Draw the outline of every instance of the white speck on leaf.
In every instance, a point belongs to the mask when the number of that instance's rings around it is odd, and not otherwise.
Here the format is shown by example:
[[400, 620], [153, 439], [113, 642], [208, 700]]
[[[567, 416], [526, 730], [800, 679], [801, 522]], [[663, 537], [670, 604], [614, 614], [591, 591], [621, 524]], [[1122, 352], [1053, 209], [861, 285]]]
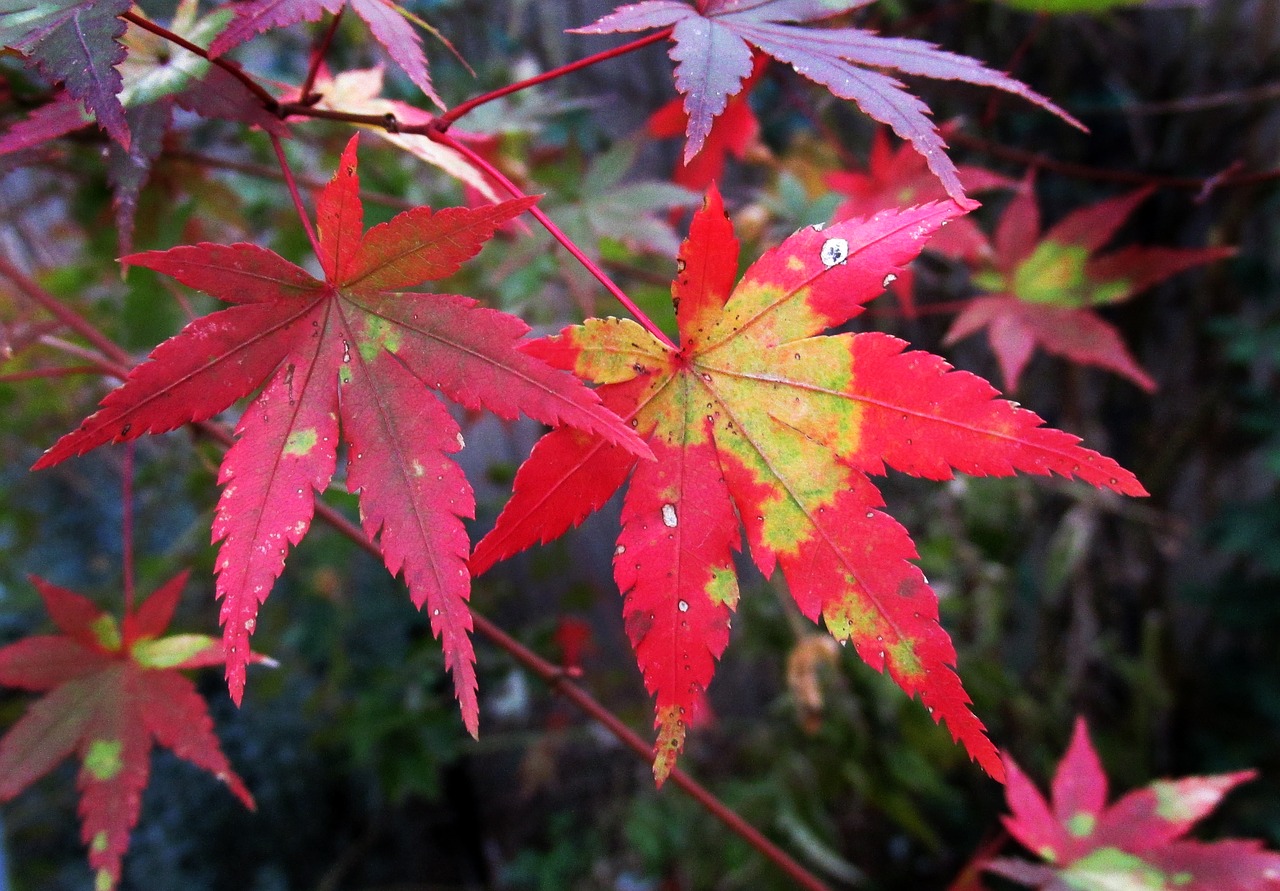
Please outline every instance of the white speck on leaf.
[[829, 268], [844, 263], [849, 255], [849, 246], [847, 240], [838, 237], [828, 239], [823, 245], [820, 253], [820, 257], [825, 266]]
[[898, 277], [897, 275], [890, 273], [885, 276], [882, 282], [882, 287], [887, 288], [894, 282], [897, 281]]
[[673, 504], [664, 504], [662, 507], [662, 517], [664, 525], [669, 528], [675, 528], [678, 523], [678, 519], [676, 509]]

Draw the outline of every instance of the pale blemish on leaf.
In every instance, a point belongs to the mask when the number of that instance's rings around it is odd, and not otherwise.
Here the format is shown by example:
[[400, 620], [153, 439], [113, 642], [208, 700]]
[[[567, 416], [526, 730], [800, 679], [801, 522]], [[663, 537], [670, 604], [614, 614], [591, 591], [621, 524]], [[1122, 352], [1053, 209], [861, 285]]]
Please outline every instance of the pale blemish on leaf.
[[1067, 822], [1067, 829], [1074, 837], [1083, 838], [1092, 834], [1096, 825], [1096, 818], [1094, 814], [1084, 811], [1073, 814]]
[[309, 454], [317, 443], [317, 432], [315, 428], [308, 428], [294, 431], [287, 438], [283, 452], [287, 456], [305, 456]]
[[110, 781], [120, 774], [123, 769], [122, 753], [123, 743], [119, 740], [104, 739], [92, 741], [84, 758], [84, 766], [95, 779], [103, 782]]
[[713, 603], [726, 606], [731, 609], [735, 609], [739, 599], [739, 591], [736, 572], [733, 567], [727, 568], [713, 568], [711, 578], [706, 589], [707, 596]]
[[91, 627], [93, 633], [98, 642], [105, 650], [118, 651], [122, 645], [122, 639], [120, 629], [115, 617], [104, 613], [92, 622]]
[[402, 328], [378, 316], [370, 314], [365, 316], [363, 335], [358, 344], [359, 353], [366, 362], [372, 362], [382, 349], [394, 354], [399, 351], [403, 332]]

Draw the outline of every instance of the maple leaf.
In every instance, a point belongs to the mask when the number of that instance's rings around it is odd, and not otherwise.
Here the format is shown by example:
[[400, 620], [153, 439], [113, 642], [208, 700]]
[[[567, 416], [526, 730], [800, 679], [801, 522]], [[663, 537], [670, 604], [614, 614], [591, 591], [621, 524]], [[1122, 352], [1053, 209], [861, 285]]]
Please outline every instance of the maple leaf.
[[916, 256], [927, 236], [962, 211], [950, 201], [802, 230], [759, 259], [734, 287], [739, 248], [714, 188], [681, 250], [673, 292], [681, 347], [670, 348], [629, 320], [595, 319], [524, 347], [530, 353], [597, 383], [602, 400], [633, 425], [659, 460], [640, 464], [617, 448], [575, 431], [554, 431], [539, 442], [516, 476], [514, 496], [471, 557], [473, 574], [534, 543], [553, 539], [603, 503], [631, 474], [614, 561], [615, 578], [625, 597], [624, 618], [649, 692], [656, 697], [656, 779], [663, 781], [683, 744], [689, 707], [707, 686], [727, 639], [738, 587], [731, 555], [743, 524], [753, 559], [766, 578], [778, 565], [801, 611], [843, 641], [852, 640], [861, 658], [922, 701], [993, 777], [1003, 774], [999, 759], [953, 670], [956, 654], [938, 619], [937, 598], [913, 562], [917, 554], [906, 530], [882, 510], [883, 501], [868, 477], [891, 466], [913, 475], [948, 480], [956, 469], [977, 475], [1058, 474], [1129, 494], [1145, 494], [1132, 474], [996, 395], [986, 382], [883, 333], [817, 336], [852, 319], [894, 273]]
[[[702, 191], [721, 179], [727, 159], [731, 155], [741, 160], [752, 147], [759, 145], [760, 125], [749, 103], [749, 93], [761, 76], [767, 64], [767, 57], [760, 53], [755, 53], [751, 74], [745, 79], [739, 92], [729, 99], [723, 112], [715, 118], [701, 149], [691, 158], [679, 158], [672, 176], [673, 182], [685, 188]], [[676, 97], [651, 115], [646, 124], [647, 133], [659, 139], [683, 136], [688, 127], [689, 116], [681, 99]]]
[[164, 636], [188, 575], [183, 572], [162, 586], [121, 623], [81, 595], [32, 577], [48, 613], [62, 634], [31, 636], [0, 649], [0, 684], [45, 693], [0, 741], [0, 801], [9, 801], [76, 751], [82, 764], [76, 781], [80, 796], [81, 837], [88, 849], [98, 891], [116, 887], [131, 831], [139, 817], [141, 794], [148, 782], [151, 748], [157, 744], [218, 777], [249, 809], [255, 809], [254, 799], [224, 757], [203, 697], [179, 670], [223, 664], [223, 647], [215, 638], [193, 634]]
[[803, 76], [829, 88], [834, 95], [854, 101], [868, 116], [890, 127], [921, 154], [950, 197], [967, 207], [972, 207], [938, 130], [929, 118], [927, 106], [906, 90], [898, 80], [875, 69], [884, 68], [937, 79], [958, 80], [995, 88], [1021, 96], [1084, 130], [1082, 125], [1057, 106], [1016, 79], [986, 68], [975, 59], [943, 51], [931, 43], [908, 38], [886, 38], [864, 29], [802, 27], [867, 5], [874, 0], [697, 0], [696, 6], [677, 0], [644, 0], [620, 8], [575, 32], [598, 34], [673, 27], [671, 58], [676, 61], [675, 82], [688, 116], [686, 163], [703, 148], [714, 119], [724, 112], [730, 99], [741, 90], [752, 69], [752, 47], [791, 66]]
[[1100, 256], [1094, 256], [1153, 190], [1148, 187], [1073, 211], [1043, 235], [1033, 187], [1030, 182], [1015, 197], [1002, 215], [991, 249], [981, 252], [984, 257], [973, 278], [974, 284], [992, 295], [975, 298], [955, 319], [944, 340], [948, 345], [985, 328], [1009, 389], [1017, 389], [1019, 378], [1036, 347], [1080, 364], [1100, 367], [1122, 375], [1150, 393], [1157, 385], [1132, 356], [1115, 327], [1096, 313], [1094, 307], [1123, 301], [1185, 270], [1234, 255], [1234, 247], [1191, 249], [1131, 246]]
[[529, 328], [517, 318], [477, 306], [469, 297], [441, 294], [401, 294], [399, 290], [453, 274], [482, 247], [495, 228], [535, 203], [530, 197], [481, 208], [415, 208], [363, 233], [354, 136], [316, 205], [323, 282], [268, 250], [249, 244], [201, 244], [127, 256], [122, 261], [156, 270], [234, 305], [192, 323], [153, 351], [78, 429], [60, 439], [34, 466], [44, 468], [108, 442], [120, 442], [210, 417], [268, 381], [243, 415], [218, 477], [224, 486], [213, 524], [213, 540], [222, 542], [216, 565], [230, 692], [238, 704], [243, 696], [245, 663], [258, 609], [283, 569], [287, 548], [303, 539], [313, 516], [315, 492], [324, 492], [335, 470], [339, 428], [348, 446], [347, 488], [360, 492], [360, 520], [393, 575], [403, 572], [415, 606], [429, 608], [433, 633], [441, 638], [466, 725], [475, 735], [478, 723], [466, 562], [469, 543], [461, 520], [474, 514], [473, 492], [449, 455], [463, 446], [459, 427], [430, 389], [437, 389], [469, 409], [485, 408], [506, 419], [522, 412], [545, 423], [574, 425], [636, 454], [648, 453], [636, 436], [579, 381], [514, 348]]
[[[929, 172], [924, 158], [904, 143], [896, 149], [891, 147], [885, 130], [878, 127], [874, 134], [866, 170], [833, 171], [825, 176], [827, 186], [846, 197], [833, 214], [836, 220], [869, 216], [878, 211], [949, 198], [938, 179]], [[989, 243], [974, 221], [966, 216], [954, 220], [928, 241], [928, 250], [958, 259], [975, 261], [990, 250]], [[995, 172], [974, 165], [958, 165], [957, 174], [967, 194], [978, 194], [988, 191], [1019, 188], [1018, 182]], [[944, 126], [941, 131], [945, 137], [951, 128]]]
[[236, 5], [236, 19], [210, 46], [210, 54], [217, 57], [256, 35], [270, 29], [290, 26], [303, 21], [316, 22], [325, 14], [335, 15], [348, 7], [367, 24], [372, 34], [416, 86], [437, 106], [445, 107], [432, 85], [421, 39], [410, 23], [425, 24], [392, 0], [250, 0]]
[[123, 85], [122, 77], [115, 67], [125, 59], [126, 49], [119, 41], [125, 30], [125, 21], [118, 17], [130, 9], [131, 0], [51, 0], [34, 4], [29, 0], [0, 0], [0, 47], [12, 48], [30, 57], [40, 71], [53, 80], [61, 82], [69, 94], [82, 101], [93, 113], [99, 125], [116, 141], [128, 149], [131, 137], [119, 95]]
[[1206, 843], [1184, 838], [1193, 825], [1211, 812], [1230, 789], [1256, 776], [1253, 771], [1159, 781], [1129, 793], [1107, 806], [1107, 781], [1083, 720], [1078, 718], [1070, 747], [1054, 775], [1051, 806], [1012, 760], [1006, 756], [1007, 798], [1011, 814], [1003, 819], [1010, 834], [1049, 865], [1039, 865], [1017, 860], [991, 860], [986, 869], [1032, 887], [1055, 889], [1159, 891], [1256, 891], [1280, 888], [1280, 854], [1263, 849], [1262, 842], [1237, 839]]

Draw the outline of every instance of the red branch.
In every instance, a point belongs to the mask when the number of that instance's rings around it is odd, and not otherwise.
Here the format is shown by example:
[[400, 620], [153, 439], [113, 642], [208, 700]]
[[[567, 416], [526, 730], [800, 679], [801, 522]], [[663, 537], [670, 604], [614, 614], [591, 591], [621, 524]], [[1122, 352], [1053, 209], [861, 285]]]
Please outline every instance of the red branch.
[[211, 57], [206, 49], [200, 47], [158, 24], [131, 11], [120, 14], [121, 18], [165, 39], [207, 60], [226, 71], [242, 83], [254, 96], [260, 100], [268, 111], [277, 112], [280, 103], [236, 62], [219, 57]]
[[669, 38], [674, 28], [670, 27], [628, 43], [575, 61], [473, 98], [449, 110], [437, 119], [436, 127], [442, 134], [458, 119], [477, 107], [502, 97], [622, 55]]
[[[631, 313], [642, 327], [674, 351], [678, 349], [665, 333], [642, 311], [596, 263], [584, 254], [581, 249], [543, 212], [535, 206], [527, 211], [585, 268]], [[515, 198], [525, 197], [523, 192], [497, 168], [477, 153], [440, 130], [428, 129], [427, 134], [429, 138], [460, 153], [500, 184]]]

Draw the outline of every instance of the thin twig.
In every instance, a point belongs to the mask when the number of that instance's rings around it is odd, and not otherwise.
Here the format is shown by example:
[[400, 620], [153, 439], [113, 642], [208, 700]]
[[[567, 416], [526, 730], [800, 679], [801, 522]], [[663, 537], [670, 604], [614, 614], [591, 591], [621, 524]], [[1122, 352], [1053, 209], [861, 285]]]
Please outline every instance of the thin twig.
[[88, 365], [66, 366], [54, 368], [29, 369], [24, 371], [0, 374], [0, 383], [11, 383], [31, 380], [63, 377], [81, 375], [99, 375], [103, 372], [99, 367]]
[[[679, 349], [670, 339], [621, 289], [596, 263], [584, 254], [581, 249], [543, 212], [535, 206], [528, 209], [529, 213], [589, 272], [618, 300], [645, 330], [674, 351]], [[477, 153], [444, 132], [429, 131], [428, 136], [435, 141], [460, 153], [500, 184], [515, 198], [525, 197], [523, 192], [497, 168]]]
[[1280, 179], [1280, 168], [1250, 173], [1240, 173], [1224, 176], [1220, 173], [1204, 177], [1172, 176], [1098, 167], [1063, 161], [1041, 154], [1001, 145], [960, 131], [949, 134], [949, 140], [958, 145], [1018, 164], [1050, 171], [1075, 178], [1143, 185], [1152, 185], [1165, 188], [1204, 192], [1206, 188], [1215, 189], [1250, 186]]
[[669, 27], [615, 48], [597, 53], [473, 98], [447, 111], [437, 119], [437, 127], [442, 134], [458, 119], [479, 106], [511, 94], [636, 50], [669, 38], [674, 28]]
[[345, 5], [334, 14], [328, 26], [313, 51], [307, 72], [303, 83], [299, 90], [298, 101], [307, 104], [311, 96], [314, 84], [337, 29], [341, 21], [345, 10]]
[[272, 132], [270, 137], [274, 151], [280, 165], [281, 173], [304, 230], [318, 260], [324, 265], [323, 254], [313, 226], [303, 203], [282, 145], [278, 136]]
[[222, 57], [211, 57], [207, 49], [201, 48], [177, 34], [150, 20], [131, 11], [120, 14], [121, 18], [157, 35], [225, 70], [239, 81], [261, 102], [268, 111], [275, 112], [279, 106], [279, 102], [237, 63]]
[[126, 616], [133, 614], [135, 599], [133, 487], [134, 473], [135, 441], [128, 441], [125, 445], [121, 474], [122, 480], [122, 556], [123, 570], [124, 612]]

